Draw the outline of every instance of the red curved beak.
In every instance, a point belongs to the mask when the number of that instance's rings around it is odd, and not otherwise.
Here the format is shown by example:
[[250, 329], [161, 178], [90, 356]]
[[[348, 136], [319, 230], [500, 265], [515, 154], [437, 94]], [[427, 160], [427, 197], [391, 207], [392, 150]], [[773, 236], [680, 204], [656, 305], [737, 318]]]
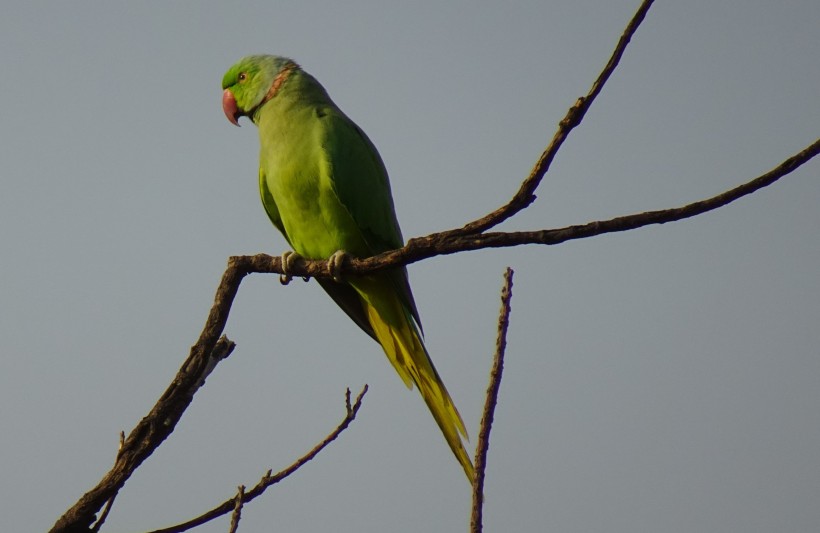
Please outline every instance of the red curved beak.
[[225, 89], [223, 93], [222, 102], [223, 110], [228, 120], [234, 125], [239, 126], [238, 119], [240, 115], [235, 98], [230, 89]]

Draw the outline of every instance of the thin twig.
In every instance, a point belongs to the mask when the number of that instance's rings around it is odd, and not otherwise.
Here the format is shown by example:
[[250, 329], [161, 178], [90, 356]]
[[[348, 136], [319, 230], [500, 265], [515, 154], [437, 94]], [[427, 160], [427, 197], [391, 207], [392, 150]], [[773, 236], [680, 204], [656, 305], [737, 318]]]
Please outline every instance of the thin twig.
[[480, 426], [475, 459], [475, 467], [476, 475], [473, 485], [473, 500], [470, 532], [477, 533], [482, 532], [482, 522], [484, 495], [483, 493], [486, 464], [490, 435], [502, 377], [507, 334], [511, 309], [511, 304], [513, 280], [513, 270], [508, 267], [504, 275], [504, 283], [501, 294], [501, 307], [498, 320], [498, 330], [495, 353]]
[[[365, 385], [351, 406], [349, 388], [346, 392], [346, 415], [339, 425], [326, 437], [311, 450], [285, 469], [273, 475], [271, 470], [267, 471], [253, 488], [245, 492], [243, 498], [243, 504], [248, 503], [265, 492], [267, 488], [285, 479], [311, 460], [342, 433], [350, 424], [355, 419], [369, 386]], [[212, 509], [197, 517], [180, 524], [150, 532], [151, 533], [180, 533], [224, 515], [232, 511], [236, 504], [236, 497], [226, 500]]]
[[[99, 532], [107, 517], [112, 507], [118, 493], [114, 493], [107, 501], [99, 517], [90, 529], [94, 533]], [[117, 457], [122, 451], [125, 440], [125, 432], [120, 430]]]
[[243, 507], [245, 499], [245, 485], [239, 485], [231, 518], [229, 533], [236, 533], [241, 516], [242, 507]]

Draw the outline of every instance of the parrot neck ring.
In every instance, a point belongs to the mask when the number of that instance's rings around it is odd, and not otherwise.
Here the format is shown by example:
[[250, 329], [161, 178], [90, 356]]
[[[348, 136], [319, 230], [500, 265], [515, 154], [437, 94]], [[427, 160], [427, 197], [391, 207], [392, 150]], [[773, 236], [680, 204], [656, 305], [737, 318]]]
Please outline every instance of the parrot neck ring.
[[260, 102], [257, 106], [247, 112], [247, 116], [252, 116], [262, 106], [270, 100], [275, 97], [283, 84], [293, 71], [297, 70], [300, 67], [294, 62], [288, 61], [277, 74], [264, 98]]

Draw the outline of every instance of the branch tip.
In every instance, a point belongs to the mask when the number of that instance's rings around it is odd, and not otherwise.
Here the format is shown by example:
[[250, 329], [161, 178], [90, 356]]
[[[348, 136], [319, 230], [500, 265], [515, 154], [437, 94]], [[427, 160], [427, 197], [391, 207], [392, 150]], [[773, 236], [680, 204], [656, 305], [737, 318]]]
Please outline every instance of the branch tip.
[[496, 346], [479, 432], [475, 458], [475, 478], [473, 484], [473, 501], [471, 519], [471, 532], [480, 532], [482, 528], [483, 503], [484, 499], [483, 490], [487, 456], [491, 429], [503, 372], [503, 364], [506, 347], [506, 339], [511, 309], [512, 288], [514, 271], [508, 266], [505, 271], [501, 295], [501, 307], [498, 320]]

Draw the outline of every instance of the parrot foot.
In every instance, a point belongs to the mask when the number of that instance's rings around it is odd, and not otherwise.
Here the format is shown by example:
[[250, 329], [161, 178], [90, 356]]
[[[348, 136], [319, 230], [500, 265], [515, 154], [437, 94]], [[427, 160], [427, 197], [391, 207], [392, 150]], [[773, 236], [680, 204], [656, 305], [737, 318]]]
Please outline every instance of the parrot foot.
[[341, 273], [341, 268], [348, 255], [344, 250], [338, 250], [332, 254], [328, 260], [328, 274], [338, 283], [342, 283], [343, 281]]
[[286, 251], [282, 253], [281, 259], [283, 274], [280, 274], [279, 280], [282, 285], [286, 285], [289, 284], [293, 277], [288, 273], [291, 267], [293, 260], [299, 257], [295, 252], [291, 251]]

